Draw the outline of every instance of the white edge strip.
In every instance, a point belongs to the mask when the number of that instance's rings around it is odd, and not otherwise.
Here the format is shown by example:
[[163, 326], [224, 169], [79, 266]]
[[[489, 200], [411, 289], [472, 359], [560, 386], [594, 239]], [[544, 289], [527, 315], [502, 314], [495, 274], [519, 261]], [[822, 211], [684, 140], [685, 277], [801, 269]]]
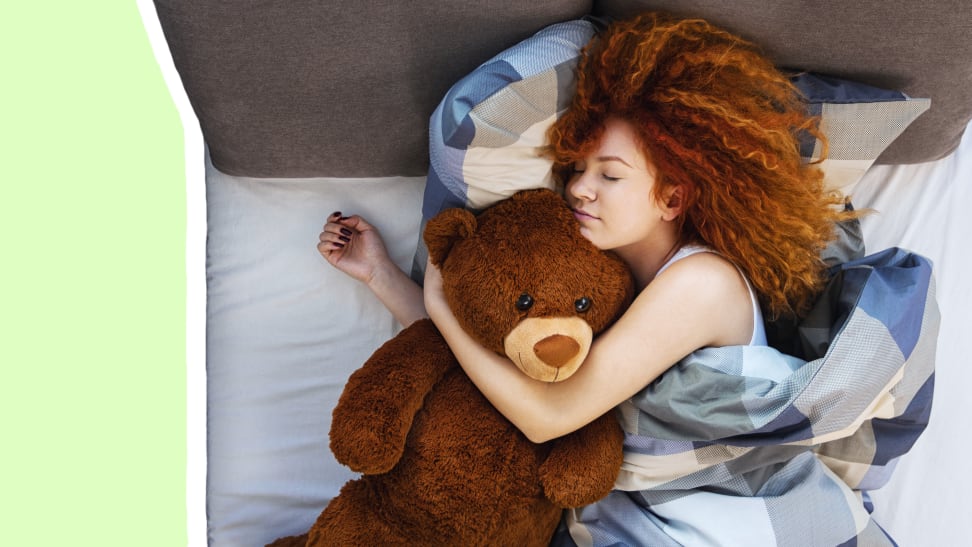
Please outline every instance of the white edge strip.
[[206, 206], [204, 172], [204, 144], [198, 121], [192, 109], [175, 67], [152, 0], [136, 0], [141, 17], [157, 62], [179, 113], [184, 133], [184, 143], [186, 186], [186, 428], [186, 522], [189, 547], [207, 545], [206, 497], [206, 406], [205, 337], [206, 297], [205, 274]]

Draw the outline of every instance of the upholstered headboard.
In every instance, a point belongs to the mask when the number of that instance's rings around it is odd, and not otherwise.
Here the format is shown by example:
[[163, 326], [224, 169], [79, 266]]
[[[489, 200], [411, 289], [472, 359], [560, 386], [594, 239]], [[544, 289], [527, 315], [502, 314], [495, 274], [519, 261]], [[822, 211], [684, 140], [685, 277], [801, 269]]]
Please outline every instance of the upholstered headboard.
[[617, 16], [651, 8], [707, 18], [762, 45], [781, 66], [821, 72], [932, 99], [932, 107], [880, 156], [878, 163], [916, 163], [941, 158], [955, 148], [972, 113], [972, 19], [972, 8], [966, 0], [844, 2], [837, 0], [805, 1], [637, 0], [574, 0], [392, 3], [339, 0], [324, 2], [276, 0], [261, 2], [202, 0], [156, 0], [160, 20], [216, 168], [233, 175], [289, 177], [423, 175], [428, 167], [427, 122], [430, 114], [449, 86], [492, 55], [552, 23], [591, 14]]
[[427, 126], [429, 115], [450, 86], [480, 63], [553, 22], [578, 18], [591, 11], [590, 0], [563, 0], [467, 2], [400, 2], [277, 0], [262, 2], [207, 0], [156, 0], [159, 16], [176, 65], [198, 118], [215, 167], [233, 175], [297, 177], [318, 176], [351, 177], [425, 174], [428, 164]]

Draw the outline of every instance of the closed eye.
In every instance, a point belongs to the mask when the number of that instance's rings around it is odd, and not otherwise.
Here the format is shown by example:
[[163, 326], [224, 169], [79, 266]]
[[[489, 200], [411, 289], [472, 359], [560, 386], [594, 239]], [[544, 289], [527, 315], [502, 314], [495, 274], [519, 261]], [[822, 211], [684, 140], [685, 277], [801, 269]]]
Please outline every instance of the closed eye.
[[[602, 172], [601, 177], [605, 180], [611, 182], [616, 182], [622, 179], [619, 177], [613, 177], [606, 174]], [[579, 175], [585, 172], [583, 169], [574, 168], [571, 172], [575, 175]]]

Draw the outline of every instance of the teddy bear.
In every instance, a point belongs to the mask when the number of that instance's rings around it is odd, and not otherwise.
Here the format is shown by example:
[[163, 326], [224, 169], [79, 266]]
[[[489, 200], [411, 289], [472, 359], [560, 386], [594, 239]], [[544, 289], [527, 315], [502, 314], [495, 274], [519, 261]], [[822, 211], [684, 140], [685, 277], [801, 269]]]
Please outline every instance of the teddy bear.
[[[425, 318], [412, 324], [378, 349], [363, 366], [352, 374], [333, 412], [329, 443], [336, 459], [362, 475], [344, 485], [307, 534], [279, 539], [271, 546], [428, 545], [547, 545], [557, 526], [563, 509], [590, 504], [610, 492], [621, 466], [623, 434], [612, 412], [572, 433], [544, 443], [532, 443], [485, 399], [465, 374], [432, 322]], [[625, 264], [614, 254], [599, 250], [580, 234], [579, 226], [563, 198], [552, 190], [523, 190], [476, 215], [464, 209], [448, 209], [429, 220], [423, 235], [431, 262], [441, 270], [446, 299], [463, 328], [486, 347], [509, 357], [522, 372], [542, 383], [567, 380], [582, 364], [594, 336], [609, 326], [633, 299], [633, 281]]]

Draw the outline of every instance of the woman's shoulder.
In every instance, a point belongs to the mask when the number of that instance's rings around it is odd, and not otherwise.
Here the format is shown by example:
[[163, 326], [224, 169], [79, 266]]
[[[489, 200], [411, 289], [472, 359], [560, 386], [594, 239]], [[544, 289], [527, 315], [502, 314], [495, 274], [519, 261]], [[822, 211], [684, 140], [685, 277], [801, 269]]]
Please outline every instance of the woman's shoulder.
[[672, 320], [689, 322], [705, 333], [704, 346], [718, 346], [746, 344], [751, 340], [753, 315], [752, 300], [747, 282], [738, 268], [726, 258], [716, 252], [692, 252], [673, 262], [649, 284], [636, 300], [652, 300], [666, 302], [664, 313]]
[[741, 286], [745, 289], [745, 284], [738, 268], [729, 260], [711, 248], [701, 245], [687, 245], [680, 248], [659, 270], [656, 275], [656, 279], [678, 277], [694, 278], [701, 277], [713, 282], [722, 279], [727, 281], [734, 280], [738, 282], [743, 281]]

